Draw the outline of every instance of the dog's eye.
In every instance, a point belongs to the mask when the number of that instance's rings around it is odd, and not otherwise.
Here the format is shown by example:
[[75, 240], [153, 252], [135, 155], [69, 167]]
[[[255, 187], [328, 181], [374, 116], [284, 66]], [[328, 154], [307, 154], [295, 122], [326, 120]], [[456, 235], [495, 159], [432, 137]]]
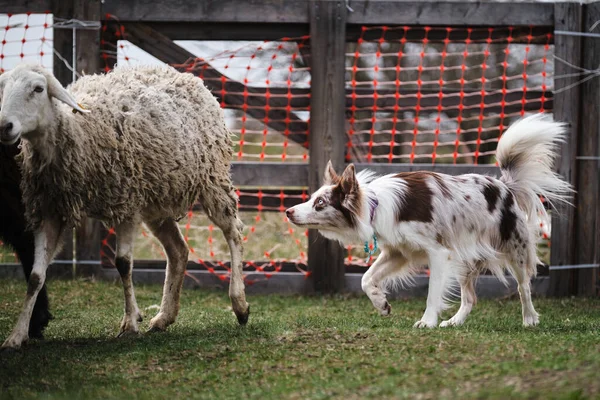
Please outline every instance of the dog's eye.
[[43, 92], [44, 90], [45, 89], [41, 86], [37, 86], [34, 88], [34, 92], [39, 93]]
[[318, 199], [317, 204], [319, 206], [323, 206], [325, 204], [323, 199]]

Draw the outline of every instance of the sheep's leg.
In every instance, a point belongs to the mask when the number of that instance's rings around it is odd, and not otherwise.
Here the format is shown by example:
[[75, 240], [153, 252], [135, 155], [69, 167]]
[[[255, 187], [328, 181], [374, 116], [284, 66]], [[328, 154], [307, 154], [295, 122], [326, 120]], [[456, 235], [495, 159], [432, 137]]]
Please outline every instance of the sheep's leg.
[[209, 217], [223, 232], [229, 246], [231, 255], [231, 275], [229, 291], [229, 296], [232, 303], [232, 308], [237, 318], [239, 323], [243, 325], [247, 323], [249, 316], [249, 305], [246, 301], [245, 294], [245, 287], [243, 279], [243, 266], [242, 262], [243, 252], [243, 234], [242, 236], [243, 223], [238, 219], [236, 208], [231, 208], [222, 213], [215, 213]]
[[[30, 321], [28, 334], [30, 338], [43, 339], [43, 332], [49, 321], [53, 318], [49, 310], [49, 302], [47, 292], [46, 285], [43, 285], [37, 297]], [[28, 282], [33, 269], [35, 248], [34, 243], [33, 234], [27, 233], [23, 233], [17, 241], [14, 247], [18, 257], [22, 265], [26, 280]]]
[[167, 256], [167, 267], [162, 299], [159, 313], [150, 321], [150, 331], [164, 331], [170, 324], [174, 323], [179, 310], [179, 300], [185, 272], [189, 251], [188, 247], [175, 221], [170, 219], [146, 223], [157, 239], [161, 242]]
[[2, 345], [2, 349], [12, 348], [17, 350], [28, 338], [28, 330], [31, 317], [38, 294], [44, 285], [48, 266], [54, 256], [57, 249], [63, 228], [59, 222], [48, 220], [43, 221], [40, 229], [36, 231], [34, 237], [35, 245], [34, 262], [33, 269], [29, 278], [27, 292], [23, 308], [16, 325], [8, 338]]
[[116, 267], [121, 277], [124, 291], [125, 303], [125, 311], [118, 337], [125, 335], [139, 333], [138, 323], [143, 320], [136, 301], [132, 279], [133, 259], [133, 246], [135, 229], [137, 224], [132, 221], [120, 224], [116, 229], [117, 242]]

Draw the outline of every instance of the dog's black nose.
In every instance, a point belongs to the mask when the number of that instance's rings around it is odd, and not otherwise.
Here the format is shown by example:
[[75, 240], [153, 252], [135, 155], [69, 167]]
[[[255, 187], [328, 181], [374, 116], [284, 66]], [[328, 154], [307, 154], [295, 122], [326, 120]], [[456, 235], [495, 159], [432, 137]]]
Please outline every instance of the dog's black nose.
[[289, 218], [291, 218], [294, 213], [294, 210], [290, 208], [291, 209], [287, 209], [286, 212], [286, 216]]

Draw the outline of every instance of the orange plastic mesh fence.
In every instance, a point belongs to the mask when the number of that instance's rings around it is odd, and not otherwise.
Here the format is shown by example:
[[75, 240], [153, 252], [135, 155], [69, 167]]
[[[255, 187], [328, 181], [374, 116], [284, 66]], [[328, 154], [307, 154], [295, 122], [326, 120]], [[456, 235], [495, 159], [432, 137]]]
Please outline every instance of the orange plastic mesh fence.
[[[504, 130], [517, 118], [529, 112], [551, 112], [553, 82], [552, 35], [532, 28], [480, 28], [371, 26], [360, 29], [357, 41], [348, 43], [346, 57], [347, 161], [373, 163], [494, 164], [495, 148]], [[218, 99], [225, 112], [226, 123], [234, 135], [234, 161], [308, 163], [310, 100], [310, 36], [261, 42], [201, 41], [176, 43], [195, 56], [172, 65], [178, 69], [198, 75]], [[266, 279], [285, 268], [299, 271], [308, 276], [306, 261], [307, 232], [291, 225], [282, 212], [289, 206], [307, 200], [309, 195], [305, 188], [252, 187], [239, 189], [241, 217], [245, 224], [245, 258], [245, 268], [256, 279]], [[0, 60], [0, 70], [5, 71], [22, 61], [35, 61], [52, 68], [52, 14], [0, 16], [0, 29], [4, 30]], [[189, 260], [224, 280], [228, 280], [228, 250], [224, 240], [207, 218], [194, 208], [180, 224], [191, 251]], [[115, 65], [163, 64], [127, 41], [127, 28], [115, 17], [108, 14], [102, 28], [101, 46], [105, 72]], [[136, 259], [165, 258], [160, 247], [142, 227], [136, 242]], [[114, 232], [112, 228], [103, 242], [101, 258], [109, 266], [114, 261]], [[347, 264], [366, 266], [362, 244], [348, 247]]]

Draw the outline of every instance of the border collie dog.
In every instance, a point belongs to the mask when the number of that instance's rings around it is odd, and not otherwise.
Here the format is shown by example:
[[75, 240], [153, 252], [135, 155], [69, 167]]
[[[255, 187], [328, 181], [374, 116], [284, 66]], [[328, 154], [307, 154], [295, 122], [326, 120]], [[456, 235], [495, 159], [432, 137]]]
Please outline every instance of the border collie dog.
[[539, 319], [531, 300], [530, 280], [536, 273], [536, 244], [539, 234], [538, 216], [548, 218], [540, 195], [550, 203], [568, 202], [573, 190], [552, 171], [556, 148], [563, 140], [566, 130], [563, 124], [553, 122], [550, 116], [539, 114], [518, 120], [502, 136], [497, 149], [497, 159], [501, 172], [501, 178], [472, 174], [453, 176], [424, 171], [394, 174], [378, 177], [370, 171], [356, 172], [351, 163], [339, 177], [329, 162], [326, 169], [323, 186], [316, 191], [309, 200], [286, 211], [288, 219], [295, 225], [318, 230], [325, 237], [345, 244], [375, 240], [382, 252], [362, 278], [362, 288], [381, 315], [389, 315], [391, 308], [386, 298], [386, 291], [393, 283], [409, 281], [421, 265], [429, 264], [430, 277], [426, 309], [423, 316], [414, 326], [420, 328], [437, 326], [439, 313], [446, 307], [446, 300], [458, 282], [461, 292], [461, 305], [454, 317], [440, 323], [441, 327], [462, 325], [476, 302], [474, 286], [476, 278], [486, 268], [506, 284], [504, 270], [508, 269], [517, 281], [522, 306], [523, 326], [537, 325]]

